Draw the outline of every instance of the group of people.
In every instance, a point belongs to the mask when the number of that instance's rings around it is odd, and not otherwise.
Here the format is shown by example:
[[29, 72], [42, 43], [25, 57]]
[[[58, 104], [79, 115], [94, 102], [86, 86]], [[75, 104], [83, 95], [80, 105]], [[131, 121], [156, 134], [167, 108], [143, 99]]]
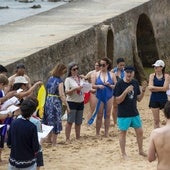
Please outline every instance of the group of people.
[[[50, 75], [46, 83], [46, 91], [47, 93], [44, 108], [44, 114], [41, 122], [54, 127], [46, 140], [54, 146], [57, 146], [57, 136], [62, 130], [62, 118], [63, 106], [65, 106], [67, 111], [67, 121], [65, 129], [66, 143], [70, 143], [71, 141], [70, 137], [73, 124], [75, 124], [75, 129], [76, 139], [80, 139], [82, 120], [83, 122], [84, 101], [83, 84], [86, 80], [91, 84], [89, 104], [90, 104], [91, 112], [88, 116], [88, 124], [92, 124], [95, 119], [96, 121], [96, 135], [100, 136], [100, 132], [104, 116], [104, 133], [105, 137], [109, 137], [110, 118], [112, 114], [114, 125], [117, 125], [120, 131], [119, 140], [122, 157], [126, 158], [127, 156], [125, 148], [126, 144], [126, 138], [127, 130], [131, 127], [135, 129], [138, 146], [140, 155], [147, 156], [143, 149], [143, 134], [142, 123], [139, 112], [137, 108], [137, 101], [140, 102], [144, 95], [147, 86], [151, 93], [149, 105], [153, 114], [154, 128], [159, 128], [160, 124], [159, 111], [165, 107], [165, 112], [166, 118], [169, 119], [170, 105], [166, 92], [169, 88], [170, 80], [169, 75], [165, 73], [165, 63], [161, 60], [157, 60], [153, 65], [155, 71], [149, 77], [149, 83], [144, 82], [141, 87], [135, 77], [135, 68], [132, 66], [126, 66], [124, 58], [118, 58], [116, 67], [112, 69], [112, 64], [109, 58], [105, 57], [95, 63], [95, 69], [84, 76], [79, 74], [79, 67], [78, 63], [72, 62], [67, 66], [59, 62], [50, 72]], [[14, 152], [16, 152], [16, 145], [15, 141], [19, 140], [19, 135], [24, 135], [18, 127], [20, 123], [26, 131], [28, 130], [30, 134], [30, 138], [34, 136], [35, 140], [32, 142], [25, 138], [27, 142], [18, 146], [19, 148], [24, 147], [24, 145], [32, 146], [31, 152], [27, 159], [30, 162], [25, 166], [35, 168], [36, 157], [35, 156], [39, 151], [41, 147], [38, 142], [35, 127], [28, 121], [36, 109], [37, 103], [35, 99], [29, 97], [38, 85], [42, 84], [42, 82], [38, 82], [33, 85], [31, 85], [29, 77], [24, 73], [25, 67], [23, 64], [18, 64], [16, 74], [9, 78], [4, 79], [5, 75], [1, 79], [2, 71], [0, 75], [0, 87], [1, 89], [0, 104], [12, 96], [16, 96], [21, 103], [20, 106], [21, 119], [13, 122], [9, 131], [8, 144], [11, 148], [10, 163], [10, 170], [14, 167], [21, 168], [17, 159], [22, 160], [27, 158], [22, 158], [20, 153], [16, 154], [19, 155], [16, 159]], [[158, 133], [167, 133], [168, 129], [168, 120], [167, 121], [167, 125], [161, 130], [154, 130], [151, 136], [151, 142], [148, 157], [149, 161], [155, 160], [157, 154], [159, 159], [165, 156], [158, 156], [162, 153], [156, 150], [162, 149], [161, 145], [168, 140], [168, 134], [162, 136], [167, 136], [166, 141], [155, 142], [159, 137]], [[7, 113], [6, 118], [14, 116], [12, 113]], [[19, 89], [23, 90], [19, 93], [15, 92]], [[4, 119], [4, 115], [0, 115], [0, 118]], [[67, 72], [65, 80], [62, 79]], [[20, 131], [16, 136], [15, 131]], [[159, 165], [163, 167], [167, 165]], [[33, 128], [28, 129], [29, 126]], [[3, 145], [0, 146], [2, 149]]]

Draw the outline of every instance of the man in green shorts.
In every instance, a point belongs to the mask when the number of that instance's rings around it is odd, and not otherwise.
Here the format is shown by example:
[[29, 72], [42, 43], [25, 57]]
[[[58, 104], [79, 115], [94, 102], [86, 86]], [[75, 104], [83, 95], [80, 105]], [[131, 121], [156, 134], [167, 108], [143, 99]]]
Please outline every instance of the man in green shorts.
[[147, 156], [146, 155], [143, 150], [143, 133], [142, 124], [137, 107], [137, 101], [141, 101], [144, 95], [146, 85], [142, 87], [141, 91], [138, 82], [134, 78], [134, 74], [135, 70], [133, 66], [128, 66], [124, 68], [125, 74], [125, 75], [123, 79], [117, 82], [115, 89], [115, 93], [116, 101], [118, 105], [118, 113], [117, 117], [118, 127], [120, 131], [119, 141], [122, 154], [124, 160], [127, 156], [125, 149], [126, 139], [126, 134], [129, 127], [131, 127], [135, 129], [138, 144], [139, 150], [139, 154], [143, 156]]

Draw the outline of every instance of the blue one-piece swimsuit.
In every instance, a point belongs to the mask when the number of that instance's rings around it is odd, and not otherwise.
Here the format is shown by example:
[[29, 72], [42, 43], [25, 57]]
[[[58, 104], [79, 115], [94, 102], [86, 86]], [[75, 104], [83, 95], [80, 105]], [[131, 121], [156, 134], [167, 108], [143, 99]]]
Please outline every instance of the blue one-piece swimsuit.
[[[88, 123], [90, 126], [93, 122], [99, 110], [101, 102], [105, 103], [104, 104], [104, 118], [106, 118], [106, 110], [107, 102], [112, 96], [113, 98], [113, 89], [110, 87], [106, 85], [105, 84], [101, 79], [100, 77], [100, 73], [96, 80], [96, 83], [94, 84], [98, 85], [102, 85], [106, 87], [102, 89], [97, 89], [96, 94], [96, 96], [98, 100], [95, 111], [94, 112], [91, 118], [88, 122]], [[109, 84], [114, 85], [114, 83], [111, 77], [109, 72], [107, 72], [108, 78], [109, 79], [105, 82], [109, 82]]]

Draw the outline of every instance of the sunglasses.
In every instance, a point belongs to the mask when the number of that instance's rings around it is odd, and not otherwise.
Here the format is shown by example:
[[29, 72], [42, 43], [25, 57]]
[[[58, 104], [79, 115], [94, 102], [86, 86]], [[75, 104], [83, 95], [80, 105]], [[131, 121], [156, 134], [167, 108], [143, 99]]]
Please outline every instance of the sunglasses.
[[107, 66], [105, 65], [107, 64], [101, 64], [98, 66], [103, 67]]
[[75, 71], [79, 69], [78, 67], [74, 68], [71, 70]]
[[99, 66], [97, 63], [95, 66]]

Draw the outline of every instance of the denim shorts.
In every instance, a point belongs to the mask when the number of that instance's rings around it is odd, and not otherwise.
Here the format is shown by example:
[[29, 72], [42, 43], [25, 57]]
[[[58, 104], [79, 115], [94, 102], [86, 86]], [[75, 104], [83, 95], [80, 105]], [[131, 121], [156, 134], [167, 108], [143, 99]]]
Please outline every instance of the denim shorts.
[[135, 128], [136, 129], [142, 127], [142, 122], [139, 115], [131, 117], [118, 117], [117, 120], [118, 124], [118, 128], [122, 131], [127, 131], [129, 127]]

